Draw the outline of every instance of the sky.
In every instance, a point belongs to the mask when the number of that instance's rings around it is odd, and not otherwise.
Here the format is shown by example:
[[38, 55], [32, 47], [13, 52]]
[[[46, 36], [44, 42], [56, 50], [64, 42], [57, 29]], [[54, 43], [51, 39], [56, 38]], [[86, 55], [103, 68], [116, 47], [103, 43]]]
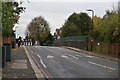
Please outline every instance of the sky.
[[24, 3], [21, 5], [27, 8], [26, 9], [25, 12], [20, 15], [21, 16], [19, 20], [19, 25], [17, 25], [14, 27], [18, 26], [18, 28], [16, 28], [16, 34], [24, 37], [25, 35], [26, 28], [29, 23], [30, 23], [31, 19], [35, 19], [33, 18], [36, 17], [42, 16], [47, 20], [49, 24], [51, 29], [51, 33], [54, 34], [56, 28], [60, 28], [71, 14], [75, 12], [78, 13], [83, 12], [87, 13], [91, 18], [91, 12], [85, 10], [88, 9], [93, 9], [95, 13], [95, 15], [99, 16], [100, 17], [104, 17], [102, 16], [106, 13], [104, 12], [109, 9], [109, 10], [113, 9], [113, 6], [117, 7], [117, 2], [120, 0], [95, 0], [97, 1], [93, 0], [84, 0], [84, 3], [83, 0], [59, 0], [61, 1], [57, 0], [28, 0], [31, 2], [29, 3], [26, 1], [22, 0]]

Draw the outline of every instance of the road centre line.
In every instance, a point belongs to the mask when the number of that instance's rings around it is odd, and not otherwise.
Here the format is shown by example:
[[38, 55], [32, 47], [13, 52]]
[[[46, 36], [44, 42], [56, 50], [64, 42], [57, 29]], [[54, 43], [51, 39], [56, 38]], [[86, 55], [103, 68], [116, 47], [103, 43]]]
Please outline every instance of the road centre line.
[[40, 61], [44, 68], [47, 68], [45, 64], [43, 62], [41, 58]]
[[87, 62], [94, 65], [96, 65], [102, 67], [113, 70], [117, 70], [111, 67], [109, 67], [99, 64], [89, 61]]
[[47, 68], [45, 64], [43, 62], [41, 56], [37, 54], [37, 55], [40, 59], [40, 61], [44, 68]]
[[37, 55], [40, 59], [40, 61], [44, 68], [47, 68], [45, 64], [43, 62], [41, 56], [35, 53], [31, 50], [31, 52]]
[[37, 56], [41, 59], [42, 59], [40, 55], [37, 54]]

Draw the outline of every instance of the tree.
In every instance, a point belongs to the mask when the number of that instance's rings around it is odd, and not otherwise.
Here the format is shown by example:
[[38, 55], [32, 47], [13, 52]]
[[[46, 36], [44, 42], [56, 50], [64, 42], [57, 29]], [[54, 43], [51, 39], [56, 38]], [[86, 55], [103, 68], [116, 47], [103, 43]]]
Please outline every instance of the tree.
[[93, 25], [93, 29], [94, 30], [90, 31], [89, 35], [91, 36], [98, 41], [100, 41], [100, 36], [99, 27], [100, 21], [103, 19], [100, 17], [94, 16], [93, 19], [93, 23], [94, 21]]
[[120, 42], [120, 40], [118, 36], [120, 35], [118, 35], [120, 32], [118, 30], [118, 24], [119, 26], [118, 17], [118, 12], [111, 11], [110, 10], [108, 14], [108, 11], [107, 11], [105, 16], [107, 17], [103, 17], [102, 21], [100, 22], [99, 29], [100, 34], [101, 38], [101, 40], [105, 42], [109, 42], [113, 43], [116, 42]]
[[48, 35], [43, 42], [47, 44], [46, 45], [54, 44], [53, 43], [53, 37], [51, 33], [48, 33]]
[[40, 17], [36, 17], [33, 19], [32, 20], [29, 24], [28, 27], [29, 35], [35, 39], [39, 41], [39, 42], [41, 45], [43, 40], [44, 41], [47, 37], [50, 32], [50, 30], [48, 22], [41, 16]]
[[45, 42], [49, 40], [49, 41], [53, 41], [53, 37], [51, 33], [48, 33], [48, 35], [45, 39], [44, 42]]
[[94, 16], [93, 19], [93, 26], [94, 24], [93, 29], [96, 29], [100, 26], [98, 26], [102, 18], [100, 17]]
[[69, 21], [67, 21], [63, 26], [61, 32], [61, 36], [60, 34], [61, 37], [74, 36], [78, 36], [82, 33], [80, 33], [80, 29], [74, 24]]
[[73, 13], [73, 14], [69, 16], [69, 17], [62, 27], [61, 36], [61, 37], [74, 36], [87, 35], [88, 35], [88, 34], [91, 29], [91, 18], [85, 13], [78, 13], [80, 14], [76, 13]]
[[81, 34], [84, 35], [88, 35], [90, 30], [92, 29], [91, 21], [92, 23], [90, 16], [89, 18], [88, 14], [84, 13], [81, 13], [80, 16], [79, 28], [81, 29]]
[[99, 41], [107, 42], [112, 43], [119, 43], [120, 41], [120, 40], [119, 36], [120, 32], [118, 28], [118, 27], [120, 23], [118, 20], [118, 11], [112, 11], [114, 10], [111, 11], [107, 10], [105, 15], [104, 15], [102, 19], [96, 17], [96, 19], [94, 16], [95, 22], [94, 20], [94, 25], [95, 27], [94, 28], [91, 36], [95, 39]]
[[13, 28], [15, 24], [17, 24], [20, 17], [20, 13], [22, 13], [25, 9], [25, 7], [21, 7], [20, 4], [19, 4], [16, 2], [2, 2], [2, 35], [5, 36], [9, 36], [13, 35]]
[[50, 32], [44, 41], [44, 44], [45, 42], [47, 46], [53, 44], [53, 37], [51, 33]]
[[72, 15], [70, 15], [67, 21], [68, 21], [75, 24], [77, 26], [79, 26], [80, 19], [80, 15], [74, 12]]

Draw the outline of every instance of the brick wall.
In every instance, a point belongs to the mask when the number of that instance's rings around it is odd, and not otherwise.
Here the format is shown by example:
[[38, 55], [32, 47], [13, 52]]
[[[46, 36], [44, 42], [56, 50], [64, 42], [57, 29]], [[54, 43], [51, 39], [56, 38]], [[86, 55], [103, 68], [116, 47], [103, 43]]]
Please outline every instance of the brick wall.
[[12, 36], [8, 37], [2, 37], [2, 38], [3, 43], [12, 43], [10, 42], [14, 41], [14, 37]]
[[0, 45], [2, 45], [2, 37], [0, 37]]

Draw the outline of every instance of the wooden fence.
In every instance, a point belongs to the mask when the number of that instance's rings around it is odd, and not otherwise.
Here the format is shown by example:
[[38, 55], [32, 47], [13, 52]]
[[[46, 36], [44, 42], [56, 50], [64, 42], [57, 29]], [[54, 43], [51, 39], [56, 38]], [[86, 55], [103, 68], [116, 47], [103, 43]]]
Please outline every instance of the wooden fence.
[[68, 40], [64, 41], [58, 41], [57, 43], [57, 41], [53, 44], [56, 46], [68, 46], [77, 48], [86, 50], [95, 52], [108, 55], [115, 56], [116, 56], [116, 57], [120, 55], [120, 43], [112, 43], [98, 42], [89, 37], [87, 41], [72, 41]]

